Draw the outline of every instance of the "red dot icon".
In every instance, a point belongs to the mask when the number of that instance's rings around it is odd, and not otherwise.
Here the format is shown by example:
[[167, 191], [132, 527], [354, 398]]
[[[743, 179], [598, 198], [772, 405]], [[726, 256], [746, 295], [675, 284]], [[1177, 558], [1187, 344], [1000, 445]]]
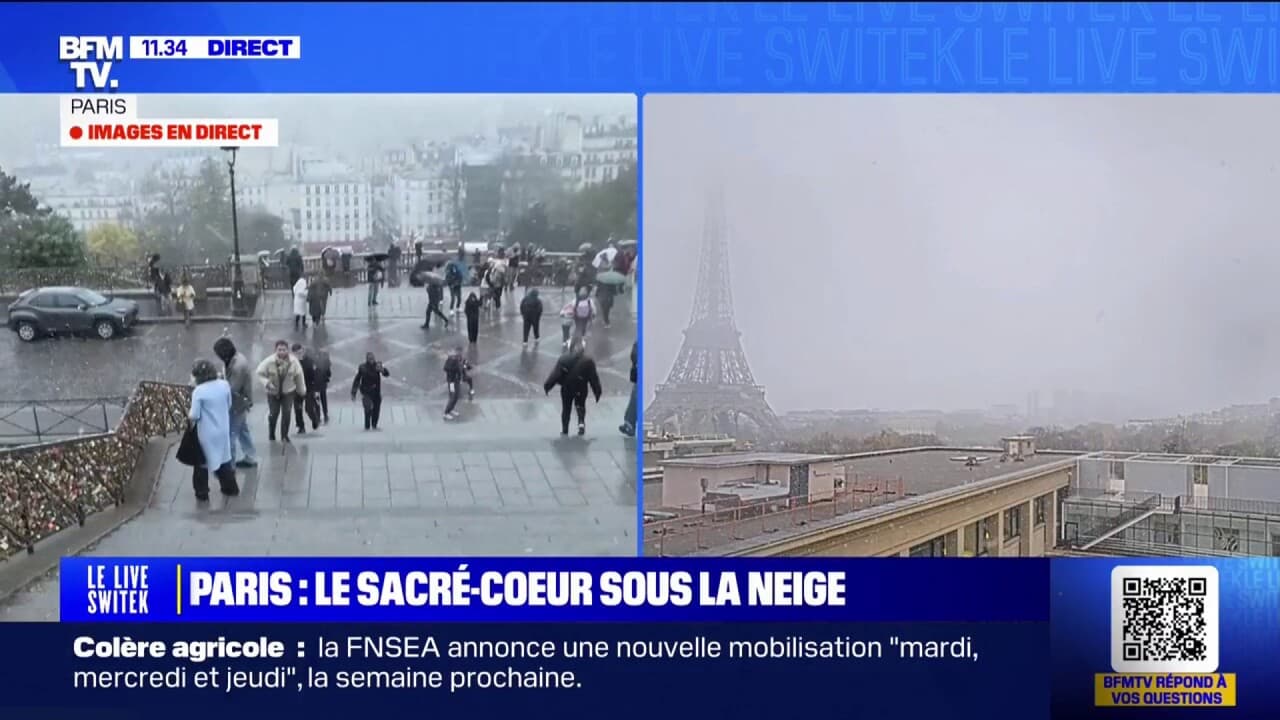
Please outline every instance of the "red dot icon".
[[71, 139], [75, 140], [79, 140], [82, 136], [83, 132], [81, 128], [77, 126], [73, 126], [70, 130], [70, 135]]

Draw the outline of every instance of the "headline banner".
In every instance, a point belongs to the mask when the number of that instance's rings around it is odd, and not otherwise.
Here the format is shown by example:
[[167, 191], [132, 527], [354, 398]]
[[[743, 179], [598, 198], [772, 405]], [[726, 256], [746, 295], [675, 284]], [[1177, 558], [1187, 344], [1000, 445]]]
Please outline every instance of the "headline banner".
[[[1048, 617], [1048, 561], [1038, 560], [960, 563], [919, 559], [908, 564], [895, 559], [677, 560], [633, 559], [387, 558], [108, 558], [64, 558], [61, 567], [61, 619], [65, 622], [176, 621], [188, 622], [323, 621], [824, 621], [855, 620], [867, 622], [1042, 621]], [[1000, 592], [960, 592], [965, 587], [1000, 588]]]
[[7, 685], [0, 697], [0, 717], [34, 719], [157, 717], [276, 718], [322, 713], [324, 717], [372, 717], [429, 711], [447, 717], [565, 718], [602, 711], [615, 720], [649, 719], [656, 713], [673, 717], [729, 717], [747, 720], [818, 714], [839, 717], [986, 719], [993, 699], [1016, 709], [1017, 720], [1047, 719], [1049, 632], [1045, 623], [772, 623], [644, 624], [575, 622], [542, 624], [301, 624], [0, 624], [0, 671]]

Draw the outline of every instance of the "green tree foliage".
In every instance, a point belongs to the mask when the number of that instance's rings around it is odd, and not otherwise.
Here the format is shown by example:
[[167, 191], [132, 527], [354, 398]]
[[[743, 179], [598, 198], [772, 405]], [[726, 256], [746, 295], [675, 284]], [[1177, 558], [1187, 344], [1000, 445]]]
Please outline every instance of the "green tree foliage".
[[286, 246], [283, 219], [260, 208], [250, 208], [246, 210], [238, 209], [238, 217], [241, 253], [247, 255], [263, 251], [273, 252]]
[[103, 224], [92, 228], [86, 233], [85, 242], [91, 256], [100, 262], [118, 264], [139, 262], [142, 256], [139, 242], [136, 234], [125, 226], [114, 224]]
[[509, 243], [532, 244], [554, 251], [574, 251], [581, 243], [589, 243], [600, 248], [610, 235], [620, 239], [637, 237], [637, 173], [633, 166], [624, 169], [617, 178], [585, 189], [572, 195], [556, 194], [544, 202], [536, 202], [528, 206], [512, 225], [507, 239]]
[[54, 213], [50, 208], [41, 205], [36, 197], [31, 193], [29, 185], [0, 170], [0, 265], [10, 268], [78, 267], [85, 263], [85, 248], [82, 239], [67, 219]]

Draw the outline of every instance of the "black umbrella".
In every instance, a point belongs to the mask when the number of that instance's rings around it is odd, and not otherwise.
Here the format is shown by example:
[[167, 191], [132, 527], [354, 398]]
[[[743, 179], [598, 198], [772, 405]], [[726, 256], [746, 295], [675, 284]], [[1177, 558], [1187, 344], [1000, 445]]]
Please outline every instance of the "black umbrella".
[[389, 254], [384, 252], [378, 253], [371, 253], [365, 256], [365, 262], [369, 263], [378, 262], [384, 262], [389, 259]]

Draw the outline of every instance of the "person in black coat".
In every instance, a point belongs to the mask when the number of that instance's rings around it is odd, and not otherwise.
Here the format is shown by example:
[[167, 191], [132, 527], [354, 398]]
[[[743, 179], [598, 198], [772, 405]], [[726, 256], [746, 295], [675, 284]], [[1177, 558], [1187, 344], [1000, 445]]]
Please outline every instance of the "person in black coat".
[[464, 306], [464, 312], [466, 319], [468, 339], [471, 344], [477, 343], [479, 328], [479, 316], [482, 303], [477, 294], [473, 292], [469, 294]]
[[444, 315], [440, 309], [440, 305], [443, 300], [443, 291], [440, 285], [428, 281], [426, 289], [428, 300], [424, 324], [420, 327], [423, 329], [429, 329], [430, 323], [430, 319], [433, 314], [439, 317], [444, 323], [447, 331], [449, 324], [449, 318]]
[[459, 416], [454, 411], [460, 396], [460, 385], [465, 382], [469, 387], [469, 397], [475, 397], [474, 382], [470, 374], [470, 366], [463, 355], [463, 348], [459, 344], [447, 358], [444, 367], [446, 377], [448, 393], [448, 402], [445, 410], [444, 417], [447, 421], [455, 419]]
[[543, 310], [542, 302], [536, 289], [530, 289], [521, 301], [520, 312], [523, 319], [523, 344], [528, 345], [531, 329], [536, 342], [540, 338], [540, 321]]
[[292, 289], [299, 279], [304, 273], [304, 263], [303, 258], [298, 248], [294, 246], [286, 258], [285, 263], [289, 276], [289, 289]]
[[569, 351], [559, 358], [554, 369], [544, 384], [544, 389], [547, 395], [558, 384], [561, 389], [562, 411], [561, 416], [562, 436], [567, 436], [572, 412], [576, 408], [578, 420], [578, 436], [585, 435], [586, 400], [589, 392], [593, 393], [598, 404], [602, 391], [595, 361], [585, 351], [585, 345], [582, 338], [573, 340]]
[[637, 408], [637, 377], [638, 343], [633, 343], [630, 359], [631, 363], [629, 378], [633, 386], [628, 405], [624, 414], [624, 422], [619, 428], [621, 433], [633, 438], [636, 432]]
[[307, 390], [305, 396], [297, 398], [294, 403], [295, 421], [300, 435], [305, 433], [304, 411], [312, 423], [313, 431], [319, 428], [321, 418], [316, 393], [318, 378], [318, 368], [312, 353], [308, 351], [300, 344], [295, 343], [291, 349], [293, 353], [299, 360]]
[[377, 361], [373, 353], [366, 353], [366, 362], [359, 366], [352, 385], [351, 393], [352, 401], [356, 399], [357, 394], [361, 395], [364, 414], [365, 430], [376, 430], [379, 420], [382, 401], [381, 386], [382, 377], [389, 377], [390, 373], [381, 363]]

